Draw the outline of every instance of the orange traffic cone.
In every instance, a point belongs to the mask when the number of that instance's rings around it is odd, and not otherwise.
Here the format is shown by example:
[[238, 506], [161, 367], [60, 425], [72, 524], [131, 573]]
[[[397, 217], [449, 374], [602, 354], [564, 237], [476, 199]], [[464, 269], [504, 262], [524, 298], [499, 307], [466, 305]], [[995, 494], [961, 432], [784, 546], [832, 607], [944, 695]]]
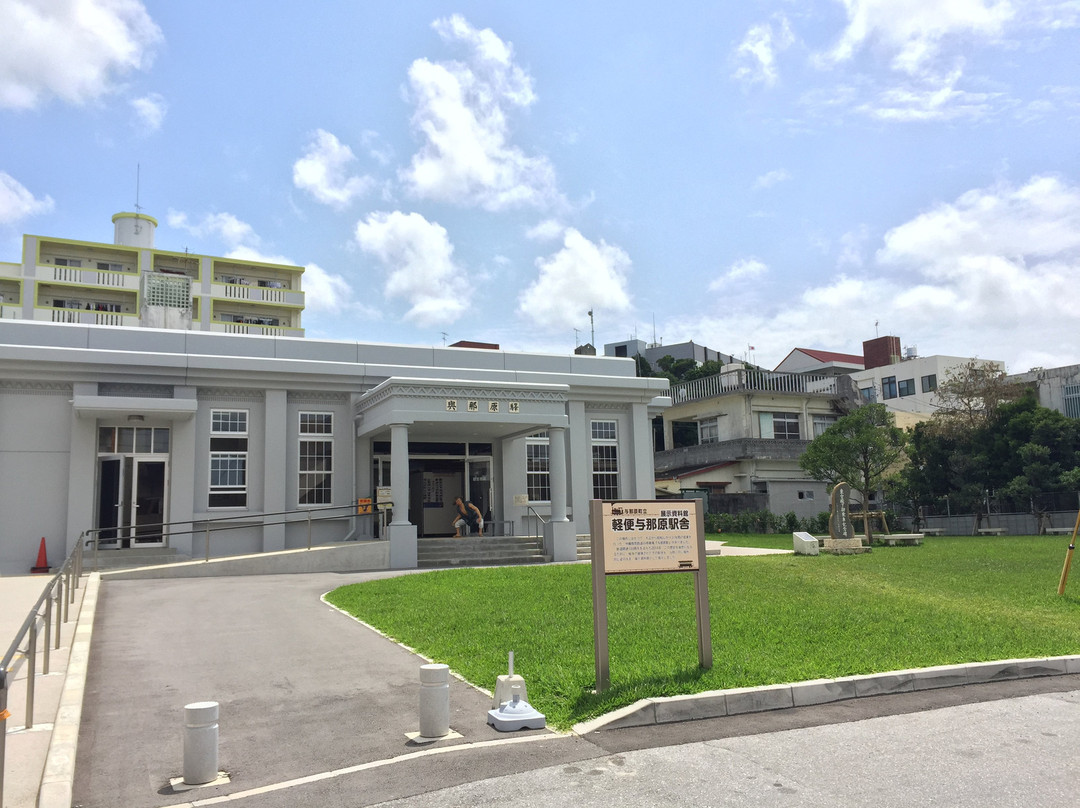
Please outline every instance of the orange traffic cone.
[[46, 542], [44, 537], [42, 537], [39, 548], [37, 563], [34, 567], [31, 568], [31, 573], [49, 573], [51, 569], [48, 563], [47, 557]]

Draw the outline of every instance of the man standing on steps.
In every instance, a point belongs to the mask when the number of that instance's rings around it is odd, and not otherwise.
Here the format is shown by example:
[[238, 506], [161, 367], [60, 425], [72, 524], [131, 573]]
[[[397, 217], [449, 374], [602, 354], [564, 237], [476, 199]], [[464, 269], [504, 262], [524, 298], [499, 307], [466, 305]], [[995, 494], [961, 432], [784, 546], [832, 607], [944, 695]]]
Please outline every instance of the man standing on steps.
[[455, 530], [455, 538], [461, 537], [461, 528], [466, 528], [470, 531], [475, 528], [478, 532], [479, 536], [483, 536], [483, 516], [477, 507], [469, 501], [463, 501], [460, 496], [454, 499], [455, 517], [453, 523]]

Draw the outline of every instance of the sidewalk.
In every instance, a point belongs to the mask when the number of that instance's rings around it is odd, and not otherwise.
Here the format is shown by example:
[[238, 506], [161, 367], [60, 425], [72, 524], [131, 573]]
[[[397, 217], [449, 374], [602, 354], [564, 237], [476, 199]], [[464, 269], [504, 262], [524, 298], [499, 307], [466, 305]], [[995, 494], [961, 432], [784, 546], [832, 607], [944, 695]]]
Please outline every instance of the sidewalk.
[[[14, 672], [9, 682], [8, 708], [12, 716], [0, 724], [6, 731], [3, 801], [5, 808], [36, 805], [58, 713], [67, 678], [72, 647], [89, 578], [84, 577], [76, 591], [75, 601], [68, 606], [68, 623], [61, 622], [60, 643], [57, 649], [54, 635], [51, 640], [49, 671], [44, 673], [44, 632], [40, 630], [38, 638], [32, 727], [27, 730], [27, 663], [24, 657], [16, 656]], [[0, 576], [0, 654], [4, 653], [52, 576], [48, 575]]]

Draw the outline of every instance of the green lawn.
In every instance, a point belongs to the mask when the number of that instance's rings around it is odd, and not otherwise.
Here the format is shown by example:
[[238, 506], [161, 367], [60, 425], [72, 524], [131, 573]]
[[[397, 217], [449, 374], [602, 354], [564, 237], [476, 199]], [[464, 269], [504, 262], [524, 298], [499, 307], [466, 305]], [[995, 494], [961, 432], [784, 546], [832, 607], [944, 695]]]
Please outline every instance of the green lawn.
[[590, 566], [580, 565], [455, 570], [400, 577], [341, 587], [327, 599], [428, 657], [446, 664], [470, 681], [492, 690], [498, 674], [506, 672], [507, 652], [515, 651], [515, 671], [526, 678], [530, 702], [547, 716], [550, 725], [564, 728], [642, 698], [973, 661], [1080, 653], [1080, 579], [1060, 598], [1056, 591], [1068, 537], [929, 537], [921, 547], [875, 548], [872, 553], [854, 556], [777, 556], [709, 558], [708, 565], [714, 667], [699, 671], [690, 574], [614, 576], [608, 578], [611, 690], [593, 695], [594, 677]]

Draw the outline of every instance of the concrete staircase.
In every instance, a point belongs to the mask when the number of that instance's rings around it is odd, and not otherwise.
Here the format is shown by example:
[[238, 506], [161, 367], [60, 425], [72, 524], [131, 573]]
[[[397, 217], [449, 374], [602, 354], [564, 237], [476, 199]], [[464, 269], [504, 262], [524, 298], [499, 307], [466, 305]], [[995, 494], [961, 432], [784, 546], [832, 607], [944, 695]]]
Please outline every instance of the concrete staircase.
[[578, 534], [576, 538], [577, 542], [577, 560], [591, 560], [591, 534]]
[[[191, 557], [180, 554], [174, 547], [137, 547], [135, 548], [101, 549], [97, 555], [97, 570], [106, 570], [125, 569], [189, 561]], [[95, 570], [95, 560], [93, 550], [89, 548], [84, 552], [83, 565], [86, 572]]]
[[471, 536], [459, 538], [446, 537], [418, 538], [418, 568], [458, 567], [529, 564], [550, 561], [550, 557], [544, 555], [542, 539], [535, 537], [488, 537]]

